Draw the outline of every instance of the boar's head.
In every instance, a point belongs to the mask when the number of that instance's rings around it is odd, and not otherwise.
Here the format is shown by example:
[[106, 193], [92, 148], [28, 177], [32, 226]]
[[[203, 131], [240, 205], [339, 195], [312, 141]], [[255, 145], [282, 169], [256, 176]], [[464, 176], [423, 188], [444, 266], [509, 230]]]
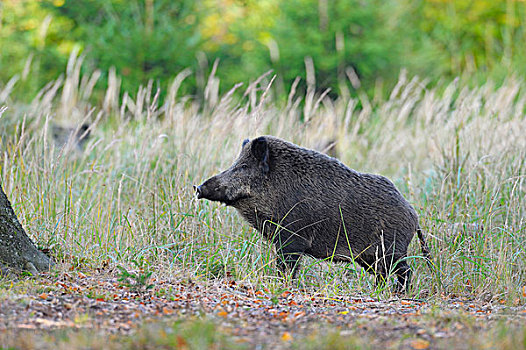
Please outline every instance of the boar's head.
[[218, 201], [234, 207], [242, 200], [253, 197], [261, 191], [263, 183], [269, 172], [269, 149], [267, 141], [264, 137], [260, 137], [251, 141], [247, 140], [243, 141], [241, 153], [237, 159], [231, 167], [207, 180], [199, 186], [194, 186], [198, 199], [202, 198], [214, 201]]

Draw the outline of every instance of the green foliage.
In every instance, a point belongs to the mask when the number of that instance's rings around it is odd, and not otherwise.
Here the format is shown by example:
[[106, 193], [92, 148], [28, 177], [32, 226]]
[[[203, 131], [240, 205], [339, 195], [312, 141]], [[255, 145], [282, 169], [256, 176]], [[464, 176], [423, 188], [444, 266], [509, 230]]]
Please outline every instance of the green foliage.
[[403, 32], [398, 22], [398, 18], [389, 11], [391, 3], [383, 1], [334, 1], [294, 0], [280, 3], [281, 14], [272, 33], [279, 49], [279, 58], [275, 63], [276, 69], [287, 81], [291, 81], [297, 76], [305, 76], [304, 57], [311, 57], [315, 66], [317, 86], [337, 88], [337, 81], [347, 80], [345, 70], [352, 67], [364, 83], [370, 87], [377, 78], [390, 76], [392, 78], [398, 75], [400, 64], [399, 59], [402, 48], [397, 40]]
[[[85, 71], [100, 69], [103, 75], [97, 91], [103, 91], [108, 81], [107, 72], [113, 66], [121, 78], [121, 88], [133, 94], [150, 80], [164, 91], [176, 74], [189, 67], [195, 73], [187, 78], [182, 87], [185, 93], [203, 92], [212, 63], [219, 59], [219, 68], [216, 73], [221, 82], [220, 89], [223, 93], [239, 82], [247, 83], [271, 69], [277, 74], [276, 85], [278, 94], [284, 95], [296, 77], [304, 77], [299, 87], [306, 87], [307, 70], [316, 71], [309, 78], [311, 82], [315, 78], [319, 89], [331, 88], [334, 97], [341, 92], [346, 94], [351, 85], [362, 88], [371, 95], [378, 82], [387, 82], [387, 88], [395, 82], [401, 69], [407, 68], [410, 74], [421, 74], [434, 82], [461, 76], [477, 83], [491, 78], [500, 81], [511, 72], [526, 73], [524, 60], [526, 36], [524, 23], [526, 2], [512, 0], [450, 1], [440, 0], [424, 1], [392, 0], [384, 1], [334, 0], [246, 0], [242, 1], [222, 0], [131, 0], [92, 0], [88, 1], [60, 0], [25, 1], [5, 0], [0, 5], [0, 87], [17, 73], [16, 94], [30, 98], [45, 84], [60, 74], [70, 53], [78, 46], [86, 58]], [[351, 68], [360, 80], [350, 84]], [[312, 59], [312, 67], [306, 68], [305, 58]]]
[[63, 38], [58, 41], [56, 35], [60, 32], [68, 32], [69, 26], [65, 20], [52, 18], [46, 10], [40, 7], [39, 2], [28, 0], [8, 0], [0, 2], [0, 90], [10, 80], [19, 82], [14, 88], [17, 96], [30, 98], [46, 83], [56, 78], [63, 69], [72, 43], [69, 38]]
[[[331, 88], [336, 94], [342, 82], [349, 81], [345, 70], [352, 68], [367, 88], [373, 87], [377, 78], [385, 77], [396, 80], [401, 66], [400, 57], [404, 46], [400, 44], [405, 32], [401, 16], [393, 12], [393, 3], [382, 1], [360, 1], [292, 0], [286, 1], [245, 2], [229, 13], [240, 13], [238, 20], [233, 20], [221, 44], [210, 45], [210, 51], [216, 57], [221, 58], [221, 68], [218, 75], [230, 86], [236, 82], [256, 77], [271, 69], [278, 74], [278, 83], [284, 82], [281, 92], [289, 88], [296, 76], [306, 78], [305, 58], [311, 58], [314, 64], [316, 82], [320, 89]], [[223, 17], [229, 18], [227, 10]]]
[[525, 52], [526, 35], [524, 24], [526, 12], [525, 2], [506, 0], [495, 1], [491, 0], [469, 1], [471, 0], [449, 1], [433, 0], [435, 1], [420, 1], [414, 4], [409, 19], [410, 26], [413, 30], [412, 37], [412, 45], [408, 56], [408, 67], [412, 67], [415, 71], [427, 76], [432, 73], [434, 78], [441, 76], [453, 77], [464, 74], [470, 78], [472, 82], [482, 83], [489, 77], [500, 80], [508, 76], [511, 71], [525, 72], [526, 67], [521, 58]]
[[62, 33], [64, 40], [71, 37], [81, 44], [92, 66], [106, 72], [112, 67], [116, 67], [118, 74], [123, 76], [122, 86], [125, 91], [135, 92], [139, 84], [146, 84], [150, 79], [164, 83], [186, 68], [195, 66], [195, 55], [201, 40], [198, 26], [202, 13], [198, 8], [198, 2], [187, 0], [180, 1], [160, 0], [109, 1], [103, 0], [79, 1], [69, 0], [57, 7], [54, 1], [43, 1], [44, 7], [59, 17], [64, 18], [73, 23], [71, 33]]

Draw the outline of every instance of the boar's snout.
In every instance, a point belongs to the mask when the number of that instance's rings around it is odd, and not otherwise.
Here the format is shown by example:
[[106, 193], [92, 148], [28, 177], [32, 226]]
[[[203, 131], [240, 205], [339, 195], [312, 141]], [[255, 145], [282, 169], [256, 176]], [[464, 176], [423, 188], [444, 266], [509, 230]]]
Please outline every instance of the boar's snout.
[[193, 187], [197, 197], [197, 199], [201, 199], [202, 197], [202, 192], [200, 184], [199, 186], [194, 185]]
[[207, 200], [226, 202], [225, 187], [220, 185], [220, 184], [216, 177], [212, 177], [214, 178], [209, 179], [200, 185], [198, 186], [194, 186], [195, 191], [198, 199], [209, 199]]

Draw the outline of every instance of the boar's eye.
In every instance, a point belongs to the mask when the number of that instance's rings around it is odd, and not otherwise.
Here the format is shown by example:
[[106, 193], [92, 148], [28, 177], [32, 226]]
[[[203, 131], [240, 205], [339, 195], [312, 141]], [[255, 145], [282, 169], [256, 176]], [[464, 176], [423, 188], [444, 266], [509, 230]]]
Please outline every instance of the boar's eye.
[[242, 144], [242, 148], [244, 148], [244, 147], [249, 141], [249, 139], [245, 139]]

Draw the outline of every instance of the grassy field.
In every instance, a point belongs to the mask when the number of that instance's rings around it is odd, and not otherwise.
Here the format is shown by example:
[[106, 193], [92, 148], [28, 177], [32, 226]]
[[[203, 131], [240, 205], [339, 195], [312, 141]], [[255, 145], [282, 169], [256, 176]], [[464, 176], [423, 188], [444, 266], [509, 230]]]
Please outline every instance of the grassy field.
[[[393, 298], [389, 288], [375, 289], [374, 279], [353, 264], [333, 264], [305, 258], [297, 281], [283, 280], [275, 273], [273, 249], [237, 215], [234, 209], [195, 199], [192, 186], [230, 165], [239, 152], [242, 140], [264, 134], [276, 135], [306, 147], [321, 149], [334, 140], [338, 158], [353, 169], [388, 175], [417, 210], [437, 267], [433, 272], [425, 264], [416, 238], [409, 250], [409, 261], [414, 270], [412, 297], [444, 307], [444, 298], [459, 298], [507, 306], [520, 313], [526, 301], [526, 150], [525, 83], [511, 77], [498, 87], [488, 83], [472, 90], [454, 83], [427, 89], [425, 79], [402, 77], [387, 98], [348, 97], [330, 100], [311, 84], [304, 95], [292, 90], [287, 100], [280, 103], [271, 90], [272, 75], [263, 76], [249, 86], [238, 86], [236, 94], [217, 95], [219, 81], [211, 74], [202, 101], [190, 96], [179, 96], [177, 90], [187, 71], [178, 75], [162, 105], [153, 83], [143, 88], [134, 96], [119, 96], [120, 78], [112, 74], [105, 99], [95, 106], [90, 99], [96, 76], [80, 76], [81, 60], [72, 57], [65, 76], [47, 85], [30, 105], [18, 103], [8, 84], [0, 89], [0, 106], [7, 106], [0, 119], [2, 185], [24, 227], [39, 247], [47, 248], [59, 263], [55, 274], [62, 275], [68, 271], [91, 271], [104, 267], [144, 288], [154, 280], [181, 279], [204, 285], [232, 280], [276, 296], [288, 290], [334, 298], [357, 295], [384, 302]], [[63, 148], [52, 137], [54, 125], [77, 126], [89, 122], [90, 138], [82, 150], [73, 139]], [[33, 279], [29, 288], [26, 282], [2, 283], [2, 300], [43, 293], [38, 281]], [[525, 333], [501, 326], [500, 338], [489, 331], [472, 339], [508, 339], [492, 344], [513, 347]], [[129, 347], [141, 348], [140, 337], [155, 338], [164, 325], [141, 326]], [[191, 328], [221, 327], [203, 317], [178, 327], [176, 332], [191, 332]], [[329, 331], [329, 335], [317, 337], [308, 344], [333, 342], [345, 344], [343, 336]], [[205, 344], [188, 348], [230, 348], [222, 336]], [[48, 338], [38, 338], [35, 342], [53, 344], [62, 337], [46, 333]], [[299, 346], [310, 338], [306, 336], [286, 346]], [[94, 337], [77, 332], [73, 339]], [[356, 348], [368, 343], [358, 336]]]

